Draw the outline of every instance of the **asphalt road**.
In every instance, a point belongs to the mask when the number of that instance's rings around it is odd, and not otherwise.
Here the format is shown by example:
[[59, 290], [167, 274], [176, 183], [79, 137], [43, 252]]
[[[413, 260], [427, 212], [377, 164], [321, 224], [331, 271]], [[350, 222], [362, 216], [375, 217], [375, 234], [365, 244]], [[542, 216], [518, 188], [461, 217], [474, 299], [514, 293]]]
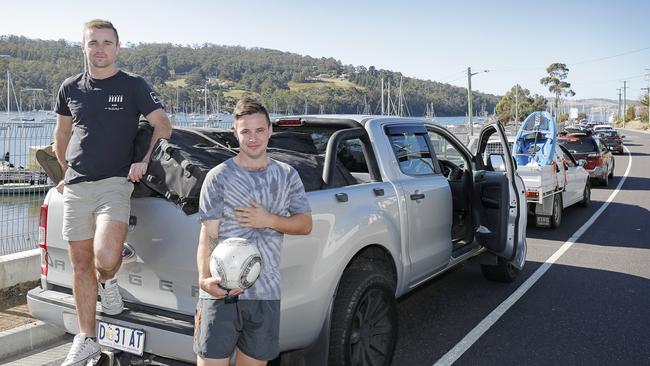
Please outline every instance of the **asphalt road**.
[[[456, 365], [650, 365], [650, 134], [625, 132], [630, 155], [616, 156], [615, 178], [611, 180], [608, 187], [592, 187], [592, 203], [587, 208], [571, 207], [566, 210], [561, 227], [555, 230], [535, 228], [532, 224], [527, 227], [528, 254], [525, 268], [518, 280], [511, 284], [494, 283], [483, 279], [478, 263], [470, 262], [422, 286], [398, 302], [399, 322], [399, 339], [392, 365], [432, 365], [438, 362], [478, 324], [514, 292], [586, 222], [598, 211], [619, 184], [631, 158], [632, 166], [619, 192], [593, 224], [498, 320], [455, 360]], [[55, 348], [39, 350], [40, 355], [65, 355], [61, 345]]]
[[535, 228], [533, 224], [527, 227], [528, 254], [524, 271], [516, 282], [506, 285], [483, 280], [478, 263], [470, 263], [422, 287], [399, 302], [399, 338], [393, 365], [433, 365], [523, 283], [585, 223], [608, 199], [621, 180], [631, 158], [632, 164], [629, 174], [614, 199], [593, 224], [506, 313], [458, 358], [454, 365], [650, 365], [650, 134], [625, 132], [630, 155], [616, 156], [615, 178], [606, 187], [592, 187], [592, 203], [587, 208], [571, 207], [566, 210], [561, 227], [555, 230]]

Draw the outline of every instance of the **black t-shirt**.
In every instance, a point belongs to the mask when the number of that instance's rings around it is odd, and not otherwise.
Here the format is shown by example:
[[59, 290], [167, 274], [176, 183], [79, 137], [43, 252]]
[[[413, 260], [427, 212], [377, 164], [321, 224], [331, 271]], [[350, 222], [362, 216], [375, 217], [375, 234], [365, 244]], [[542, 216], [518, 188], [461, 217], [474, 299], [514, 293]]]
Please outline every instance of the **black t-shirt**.
[[60, 87], [55, 110], [57, 114], [72, 117], [73, 124], [72, 135], [67, 148], [66, 157], [69, 167], [65, 176], [65, 183], [69, 184], [87, 181], [95, 181], [111, 177], [126, 177], [132, 162], [134, 140], [137, 133], [139, 115], [146, 115], [163, 106], [159, 98], [142, 77], [119, 70], [115, 75], [105, 79], [95, 79], [85, 72], [66, 79]]

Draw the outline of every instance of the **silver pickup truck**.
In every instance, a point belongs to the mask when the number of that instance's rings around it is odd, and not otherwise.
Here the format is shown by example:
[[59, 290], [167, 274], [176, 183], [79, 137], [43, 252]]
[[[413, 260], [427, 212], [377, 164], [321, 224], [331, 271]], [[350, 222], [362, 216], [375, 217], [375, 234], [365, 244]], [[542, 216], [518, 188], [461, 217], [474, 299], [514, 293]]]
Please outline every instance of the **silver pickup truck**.
[[[502, 126], [495, 124], [486, 125], [480, 133], [476, 151], [472, 152], [446, 129], [420, 119], [383, 116], [287, 116], [274, 121], [274, 133], [299, 133], [323, 162], [321, 188], [307, 193], [313, 213], [313, 232], [308, 236], [285, 236], [281, 266], [282, 277], [281, 364], [390, 365], [397, 338], [396, 299], [460, 263], [478, 255], [485, 278], [506, 282], [514, 280], [523, 267], [526, 253], [525, 231], [527, 220], [523, 181], [517, 175]], [[199, 229], [198, 216], [186, 214], [163, 197], [133, 198], [131, 217], [126, 247], [129, 255], [117, 275], [126, 306], [123, 314], [111, 316], [98, 312], [98, 336], [114, 343], [114, 348], [134, 353], [144, 352], [190, 362], [196, 361], [192, 350], [193, 318], [198, 294], [195, 258]], [[41, 210], [40, 234], [41, 262], [41, 285], [28, 293], [28, 305], [34, 317], [74, 333], [78, 332], [71, 286], [71, 267], [68, 257], [68, 243], [61, 237], [62, 215], [62, 196], [52, 189], [47, 195]], [[503, 154], [487, 154], [486, 147], [489, 139], [495, 136], [503, 143]], [[351, 184], [333, 184], [333, 175], [343, 169], [353, 179]]]

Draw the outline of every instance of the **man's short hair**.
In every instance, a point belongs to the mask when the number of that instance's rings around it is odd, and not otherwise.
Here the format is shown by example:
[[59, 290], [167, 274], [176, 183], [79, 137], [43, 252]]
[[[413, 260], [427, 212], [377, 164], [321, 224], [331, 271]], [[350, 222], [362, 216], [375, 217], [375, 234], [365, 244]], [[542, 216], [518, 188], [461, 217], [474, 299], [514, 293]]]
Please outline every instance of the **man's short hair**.
[[116, 29], [110, 21], [99, 19], [95, 19], [85, 23], [84, 26], [83, 39], [85, 44], [85, 34], [86, 30], [93, 29], [112, 29], [116, 37], [117, 44], [119, 44], [119, 37], [118, 33]]
[[249, 97], [244, 97], [238, 101], [234, 109], [233, 113], [235, 122], [242, 117], [248, 115], [256, 114], [257, 113], [261, 113], [265, 115], [268, 124], [270, 125], [270, 118], [267, 109], [259, 102], [253, 98]]

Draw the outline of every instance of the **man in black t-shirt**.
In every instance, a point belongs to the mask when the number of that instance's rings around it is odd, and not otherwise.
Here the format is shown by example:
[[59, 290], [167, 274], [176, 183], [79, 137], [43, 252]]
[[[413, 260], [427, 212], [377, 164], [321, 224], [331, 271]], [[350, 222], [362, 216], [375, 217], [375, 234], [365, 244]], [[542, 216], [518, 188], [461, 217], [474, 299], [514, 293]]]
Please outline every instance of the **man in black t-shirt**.
[[[84, 72], [65, 80], [60, 88], [56, 106], [57, 120], [55, 134], [54, 150], [64, 173], [64, 180], [57, 185], [57, 190], [63, 194], [63, 238], [69, 241], [70, 257], [73, 269], [73, 292], [77, 309], [79, 330], [63, 366], [83, 365], [88, 359], [99, 357], [100, 349], [95, 338], [95, 314], [97, 294], [101, 297], [102, 312], [111, 315], [119, 314], [124, 306], [115, 275], [121, 264], [121, 252], [126, 236], [130, 210], [130, 197], [134, 182], [138, 182], [146, 172], [149, 158], [158, 138], [168, 138], [171, 133], [171, 125], [158, 96], [141, 77], [119, 70], [115, 63], [119, 50], [119, 38], [116, 30], [109, 21], [94, 20], [85, 24], [83, 34]], [[142, 161], [132, 163], [134, 142], [140, 115], [144, 115], [154, 128], [148, 151]]]

